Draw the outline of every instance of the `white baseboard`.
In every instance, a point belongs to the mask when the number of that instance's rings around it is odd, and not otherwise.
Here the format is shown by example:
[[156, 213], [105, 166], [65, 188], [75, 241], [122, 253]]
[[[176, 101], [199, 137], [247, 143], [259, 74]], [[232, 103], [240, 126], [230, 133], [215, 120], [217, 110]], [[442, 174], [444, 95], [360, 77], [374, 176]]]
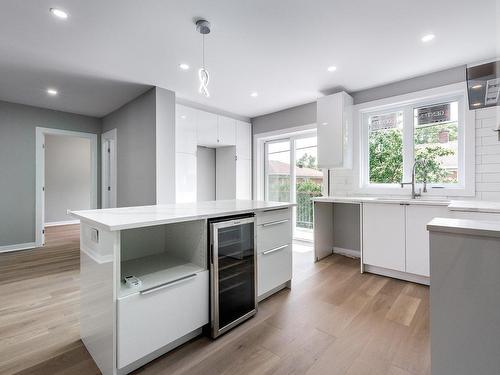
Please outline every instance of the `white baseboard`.
[[413, 274], [384, 268], [365, 264], [364, 267], [364, 271], [370, 273], [378, 274], [384, 276], [395, 278], [403, 280], [417, 283], [426, 285], [430, 285], [430, 278], [428, 277]]
[[343, 255], [354, 258], [360, 258], [360, 251], [349, 249], [342, 248], [338, 247], [333, 247], [333, 253]]
[[80, 222], [80, 220], [70, 220], [66, 221], [50, 222], [47, 222], [43, 225], [46, 227], [59, 226], [66, 225], [79, 224]]
[[37, 247], [35, 242], [29, 242], [31, 243], [14, 244], [12, 245], [0, 246], [0, 253], [7, 252], [17, 251], [22, 250], [32, 249], [36, 247]]

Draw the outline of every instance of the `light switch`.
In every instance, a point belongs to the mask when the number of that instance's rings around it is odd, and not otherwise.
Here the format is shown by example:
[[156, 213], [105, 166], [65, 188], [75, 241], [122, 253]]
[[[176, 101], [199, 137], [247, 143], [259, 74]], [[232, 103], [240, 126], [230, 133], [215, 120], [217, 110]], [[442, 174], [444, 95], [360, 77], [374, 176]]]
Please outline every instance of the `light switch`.
[[96, 243], [100, 242], [99, 241], [99, 233], [97, 229], [92, 228], [90, 229], [91, 235], [91, 240]]

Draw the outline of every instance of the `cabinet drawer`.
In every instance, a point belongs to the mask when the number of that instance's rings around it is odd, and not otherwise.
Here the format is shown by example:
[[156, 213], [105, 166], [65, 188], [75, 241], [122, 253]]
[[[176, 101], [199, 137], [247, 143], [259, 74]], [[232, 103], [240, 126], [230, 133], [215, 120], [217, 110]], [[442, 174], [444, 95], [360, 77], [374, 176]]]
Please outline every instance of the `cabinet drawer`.
[[193, 331], [209, 322], [209, 294], [209, 271], [204, 271], [191, 278], [147, 294], [136, 294], [117, 300], [117, 360], [118, 368], [122, 368], [150, 353]]
[[256, 221], [257, 225], [265, 224], [267, 223], [279, 221], [287, 219], [291, 220], [291, 210], [287, 207], [288, 208], [276, 209], [265, 211], [257, 212], [256, 217]]
[[263, 224], [257, 226], [257, 252], [261, 253], [279, 246], [291, 243], [292, 239], [292, 222], [288, 217], [283, 219]]
[[291, 243], [282, 248], [268, 253], [262, 253], [258, 254], [258, 297], [292, 279], [292, 248]]

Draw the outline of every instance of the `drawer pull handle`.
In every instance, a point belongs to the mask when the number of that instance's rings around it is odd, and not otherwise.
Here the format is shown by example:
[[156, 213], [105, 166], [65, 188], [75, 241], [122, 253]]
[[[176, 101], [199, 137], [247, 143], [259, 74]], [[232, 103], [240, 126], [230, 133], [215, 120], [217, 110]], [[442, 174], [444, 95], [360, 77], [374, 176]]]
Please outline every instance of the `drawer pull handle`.
[[143, 295], [149, 294], [177, 284], [193, 279], [197, 277], [197, 274], [192, 274], [180, 278], [175, 280], [170, 281], [154, 287], [141, 291], [140, 294]]
[[263, 252], [262, 254], [265, 255], [275, 252], [279, 251], [288, 247], [290, 245], [286, 244], [288, 245], [284, 245], [268, 250]]
[[261, 225], [264, 227], [276, 225], [288, 222], [290, 220], [288, 219], [283, 219], [285, 220], [281, 220], [267, 223]]

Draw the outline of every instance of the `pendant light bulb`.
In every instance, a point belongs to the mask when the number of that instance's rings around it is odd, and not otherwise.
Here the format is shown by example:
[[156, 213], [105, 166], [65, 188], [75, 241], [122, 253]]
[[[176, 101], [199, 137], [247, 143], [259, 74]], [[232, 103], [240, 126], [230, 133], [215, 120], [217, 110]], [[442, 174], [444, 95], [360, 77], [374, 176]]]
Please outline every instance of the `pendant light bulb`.
[[208, 71], [205, 66], [205, 35], [210, 33], [211, 29], [210, 28], [211, 24], [207, 21], [202, 19], [196, 22], [196, 29], [202, 36], [202, 67], [198, 71], [198, 75], [200, 83], [199, 89], [199, 93], [203, 95], [208, 98], [210, 95], [208, 88], [208, 86], [210, 79], [210, 75]]

